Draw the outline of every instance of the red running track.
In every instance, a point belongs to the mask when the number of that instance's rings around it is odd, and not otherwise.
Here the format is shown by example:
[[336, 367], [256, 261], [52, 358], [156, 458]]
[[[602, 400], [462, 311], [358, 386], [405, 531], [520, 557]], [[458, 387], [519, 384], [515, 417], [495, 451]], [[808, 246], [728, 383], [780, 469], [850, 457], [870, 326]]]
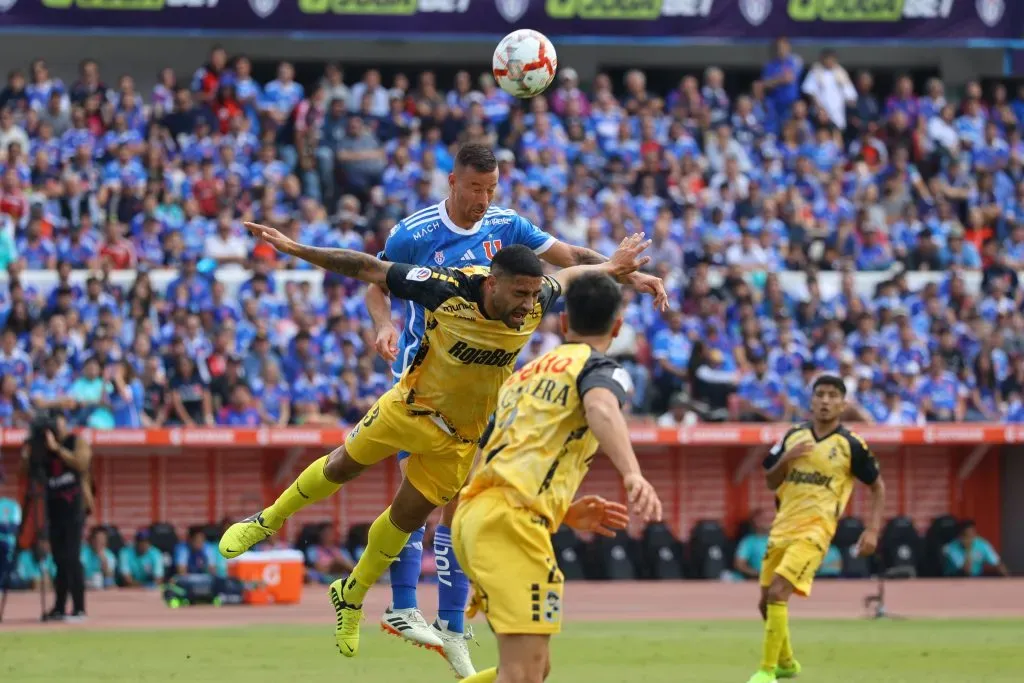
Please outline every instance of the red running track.
[[[197, 607], [169, 610], [160, 600], [157, 591], [115, 590], [87, 594], [89, 620], [83, 625], [42, 625], [39, 621], [40, 607], [38, 593], [11, 593], [1, 631], [47, 628], [51, 629], [84, 628], [132, 630], [166, 628], [237, 627], [258, 624], [333, 624], [334, 615], [326, 596], [326, 587], [308, 587], [300, 604], [259, 607]], [[758, 589], [754, 583], [684, 582], [638, 582], [622, 583], [572, 582], [566, 587], [566, 618], [583, 621], [622, 620], [698, 620], [759, 618], [756, 608]], [[886, 603], [889, 613], [914, 618], [1024, 618], [1024, 579], [887, 581]], [[878, 583], [873, 581], [817, 581], [811, 598], [794, 600], [792, 611], [797, 618], [860, 618], [865, 616], [864, 597], [877, 593]], [[389, 587], [380, 584], [368, 595], [366, 612], [369, 623], [374, 623], [390, 598]], [[421, 587], [421, 607], [431, 617], [436, 604], [436, 590], [432, 585]]]

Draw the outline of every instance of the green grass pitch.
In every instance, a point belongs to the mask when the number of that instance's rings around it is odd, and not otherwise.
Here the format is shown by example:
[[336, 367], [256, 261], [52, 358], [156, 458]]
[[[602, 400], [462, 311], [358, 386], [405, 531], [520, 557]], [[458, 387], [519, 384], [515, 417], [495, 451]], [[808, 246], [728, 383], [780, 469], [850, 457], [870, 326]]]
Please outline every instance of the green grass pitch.
[[[366, 623], [359, 657], [345, 660], [334, 649], [330, 622], [321, 627], [297, 626], [123, 632], [62, 630], [0, 633], [0, 680], [16, 682], [133, 683], [209, 682], [226, 683], [311, 683], [315, 681], [374, 683], [445, 682], [454, 680], [439, 655], [412, 647], [379, 633], [374, 624]], [[1018, 683], [1024, 679], [1024, 620], [956, 621], [837, 621], [795, 620], [792, 629], [796, 653], [805, 668], [800, 683]], [[688, 681], [703, 683], [744, 683], [759, 663], [761, 627], [755, 621], [573, 623], [553, 641], [553, 671], [549, 680], [555, 683], [654, 683]], [[492, 666], [496, 657], [494, 637], [488, 632], [479, 632], [480, 647], [472, 647], [477, 666]]]

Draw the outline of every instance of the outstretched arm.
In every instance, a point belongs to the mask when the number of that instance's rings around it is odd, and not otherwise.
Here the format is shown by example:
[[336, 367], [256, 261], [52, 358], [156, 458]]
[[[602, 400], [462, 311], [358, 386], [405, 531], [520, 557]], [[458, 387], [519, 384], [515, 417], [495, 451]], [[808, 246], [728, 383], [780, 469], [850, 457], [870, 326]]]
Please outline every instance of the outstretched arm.
[[[552, 246], [539, 255], [542, 259], [553, 265], [565, 268], [587, 265], [600, 265], [610, 260], [594, 250], [585, 247], [568, 244], [557, 240]], [[634, 272], [622, 278], [622, 282], [630, 284], [639, 292], [652, 295], [655, 299], [655, 306], [661, 310], [665, 309], [668, 303], [663, 281], [654, 275], [638, 272]]]
[[631, 507], [643, 522], [661, 521], [662, 504], [654, 488], [643, 476], [630, 440], [628, 428], [618, 400], [611, 390], [604, 388], [595, 388], [585, 393], [583, 400], [585, 415], [590, 429], [599, 442], [601, 448], [621, 475]]
[[254, 236], [266, 242], [282, 253], [291, 255], [327, 270], [354, 278], [380, 287], [384, 292], [388, 291], [386, 276], [393, 264], [382, 261], [368, 254], [346, 249], [312, 247], [296, 242], [274, 228], [246, 221], [246, 226]]
[[643, 240], [643, 233], [637, 233], [624, 239], [610, 259], [594, 265], [578, 265], [564, 268], [552, 276], [561, 286], [563, 292], [575, 278], [589, 272], [603, 272], [622, 282], [650, 261], [650, 257], [639, 255], [651, 245], [651, 240]]

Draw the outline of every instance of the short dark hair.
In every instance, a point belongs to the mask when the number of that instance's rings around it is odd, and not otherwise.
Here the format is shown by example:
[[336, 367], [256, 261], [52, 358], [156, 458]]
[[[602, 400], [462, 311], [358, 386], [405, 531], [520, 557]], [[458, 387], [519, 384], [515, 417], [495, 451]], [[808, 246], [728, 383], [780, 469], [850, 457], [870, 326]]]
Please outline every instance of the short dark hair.
[[497, 159], [490, 147], [479, 143], [467, 143], [458, 150], [455, 161], [455, 168], [469, 168], [480, 173], [489, 173], [494, 171], [497, 167]]
[[543, 276], [543, 267], [539, 258], [533, 250], [523, 244], [517, 244], [504, 247], [495, 254], [491, 263], [491, 269], [494, 275], [539, 277]]
[[621, 290], [613, 278], [606, 274], [597, 272], [583, 274], [571, 282], [566, 293], [566, 306], [569, 328], [577, 334], [588, 336], [604, 335], [610, 332], [622, 303]]
[[831, 374], [823, 374], [816, 378], [812, 386], [812, 392], [816, 390], [819, 386], [828, 386], [837, 389], [845, 398], [847, 391], [844, 380], [839, 376]]

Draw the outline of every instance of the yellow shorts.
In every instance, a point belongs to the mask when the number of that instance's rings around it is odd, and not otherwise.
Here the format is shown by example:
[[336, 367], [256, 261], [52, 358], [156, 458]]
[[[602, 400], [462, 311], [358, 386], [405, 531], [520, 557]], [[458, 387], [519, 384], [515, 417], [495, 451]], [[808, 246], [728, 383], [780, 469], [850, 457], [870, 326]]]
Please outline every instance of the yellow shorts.
[[797, 593], [803, 596], [809, 596], [815, 575], [826, 553], [814, 542], [802, 539], [788, 542], [769, 542], [762, 565], [760, 575], [760, 586], [769, 587], [775, 575], [781, 576], [793, 585]]
[[558, 567], [549, 531], [545, 522], [527, 509], [510, 503], [501, 489], [489, 489], [469, 500], [461, 502], [454, 518], [452, 532], [454, 550], [463, 570], [472, 583], [474, 590], [473, 601], [486, 616], [493, 631], [499, 634], [555, 634], [561, 631], [564, 578]]
[[451, 501], [463, 485], [470, 471], [477, 446], [449, 434], [428, 415], [410, 415], [399, 392], [393, 388], [384, 394], [348, 435], [345, 444], [346, 451], [356, 462], [368, 466], [392, 456], [400, 450], [408, 451], [411, 455], [407, 460], [406, 476], [416, 489], [434, 504], [441, 506]]

